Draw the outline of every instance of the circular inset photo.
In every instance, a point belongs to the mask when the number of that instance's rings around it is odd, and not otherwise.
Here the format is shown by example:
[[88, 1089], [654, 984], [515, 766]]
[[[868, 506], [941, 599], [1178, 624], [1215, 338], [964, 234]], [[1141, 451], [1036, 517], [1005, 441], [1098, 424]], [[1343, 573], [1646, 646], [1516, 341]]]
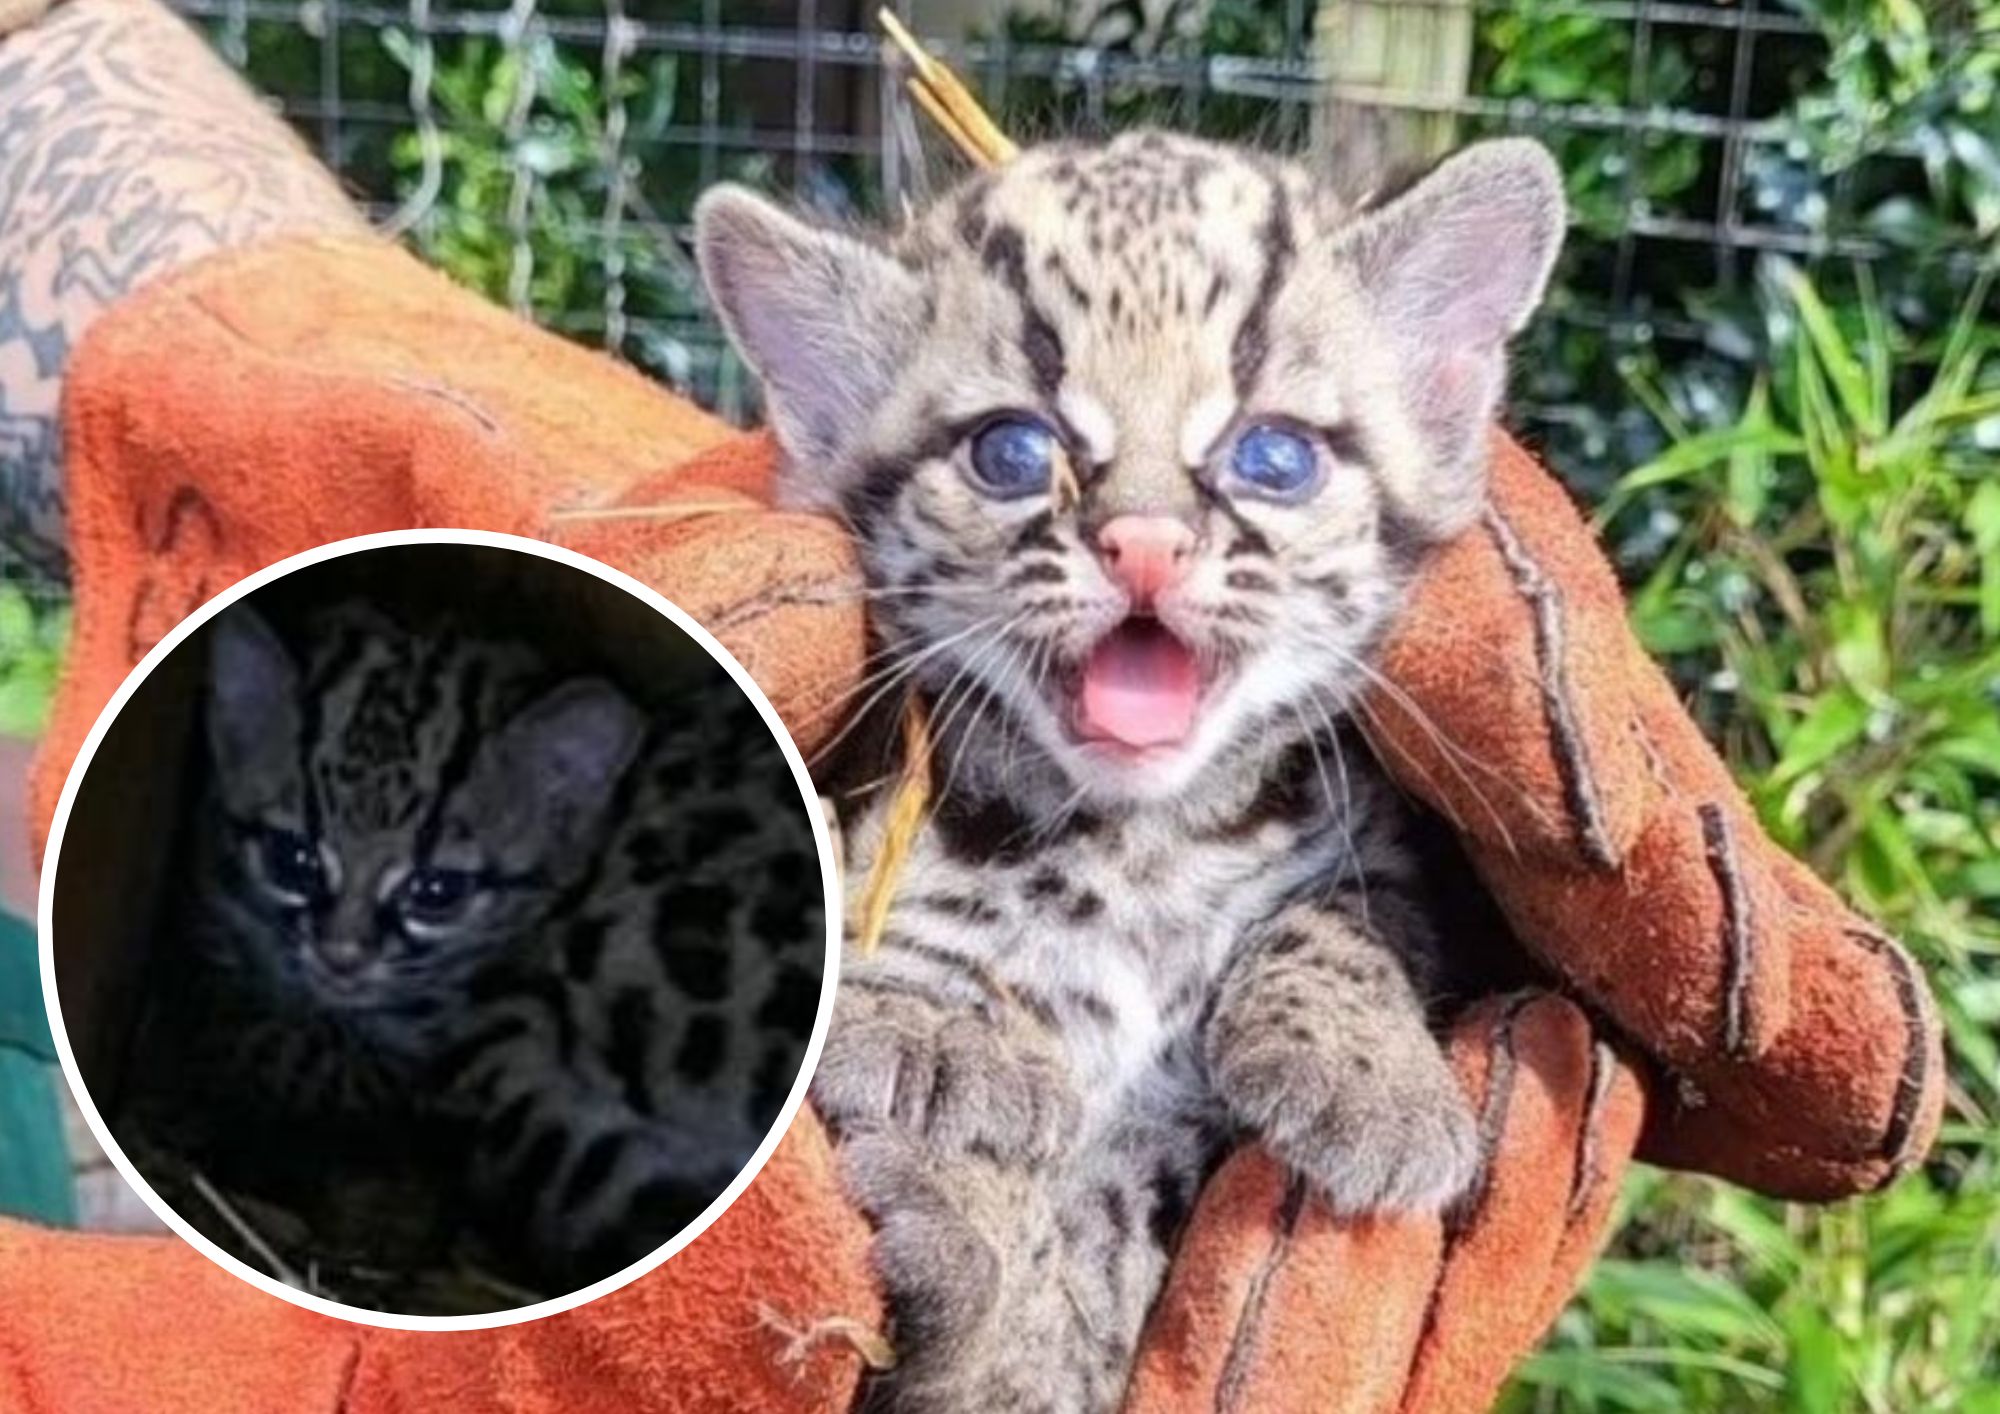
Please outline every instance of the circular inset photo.
[[45, 974], [59, 1049], [95, 1132], [126, 1176], [173, 1227], [240, 1275], [302, 1304], [379, 1324], [466, 1329], [563, 1309], [639, 1274], [688, 1242], [751, 1180], [800, 1104], [831, 1004], [835, 901], [828, 835], [802, 761], [768, 703], [736, 662], [686, 616], [626, 575], [541, 542], [466, 532], [405, 532], [333, 544], [252, 577], [183, 624], [136, 669], [97, 724], [67, 783], [48, 851], [42, 901]]

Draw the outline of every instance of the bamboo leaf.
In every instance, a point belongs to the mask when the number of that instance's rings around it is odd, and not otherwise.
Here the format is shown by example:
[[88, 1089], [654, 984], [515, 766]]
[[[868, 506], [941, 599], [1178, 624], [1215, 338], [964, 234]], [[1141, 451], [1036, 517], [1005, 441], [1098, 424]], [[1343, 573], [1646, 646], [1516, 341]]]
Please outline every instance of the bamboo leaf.
[[1871, 603], [1848, 601], [1830, 606], [1827, 617], [1832, 639], [1832, 655], [1836, 666], [1848, 682], [1866, 694], [1879, 694], [1888, 690], [1890, 679], [1890, 658], [1885, 625], [1880, 614]]
[[1772, 786], [1780, 788], [1796, 781], [1860, 739], [1866, 730], [1872, 710], [1858, 694], [1842, 688], [1819, 699], [1783, 738], [1781, 758], [1768, 776]]
[[1794, 1414], [1839, 1414], [1848, 1407], [1843, 1390], [1841, 1339], [1823, 1314], [1813, 1306], [1799, 1306], [1789, 1316], [1790, 1351], [1786, 1372], [1786, 1408]]
[[1770, 458], [1801, 453], [1807, 448], [1801, 437], [1768, 424], [1759, 426], [1747, 423], [1693, 436], [1673, 445], [1659, 456], [1627, 473], [1611, 488], [1597, 517], [1600, 524], [1608, 522], [1640, 493], [1650, 489], [1688, 479], [1739, 456]]
[[1778, 265], [1778, 279], [1794, 304], [1818, 362], [1825, 373], [1849, 422], [1871, 437], [1881, 437], [1887, 430], [1883, 409], [1877, 404], [1866, 366], [1854, 352], [1812, 283], [1794, 265]]
[[2000, 476], [1983, 481], [1975, 490], [1966, 505], [1963, 520], [1980, 562], [1979, 609], [1981, 629], [1990, 637], [2000, 638]]
[[1591, 1351], [1543, 1350], [1525, 1360], [1516, 1373], [1525, 1384], [1557, 1390], [1573, 1399], [1595, 1402], [1595, 1406], [1634, 1414], [1668, 1414], [1686, 1407], [1674, 1384], [1654, 1373], [1604, 1361]]
[[1654, 1322], [1662, 1331], [1684, 1337], [1708, 1337], [1733, 1346], [1746, 1345], [1776, 1348], [1783, 1342], [1780, 1326], [1741, 1290], [1721, 1277], [1676, 1263], [1627, 1261], [1608, 1258], [1600, 1260], [1587, 1285], [1591, 1300], [1626, 1317]]

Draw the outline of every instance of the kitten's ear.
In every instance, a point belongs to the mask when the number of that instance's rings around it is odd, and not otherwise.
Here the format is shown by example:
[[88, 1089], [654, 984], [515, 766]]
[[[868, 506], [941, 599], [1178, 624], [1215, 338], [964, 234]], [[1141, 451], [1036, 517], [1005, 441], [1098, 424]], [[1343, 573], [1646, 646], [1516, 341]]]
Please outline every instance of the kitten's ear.
[[737, 349], [762, 381], [771, 420], [790, 459], [793, 490], [807, 500], [829, 499], [828, 475], [891, 386], [925, 315], [925, 290], [918, 277], [881, 249], [841, 232], [811, 225], [742, 187], [726, 185], [709, 190], [694, 212], [696, 253], [711, 297]]
[[1560, 171], [1545, 149], [1529, 139], [1504, 139], [1474, 145], [1446, 160], [1406, 192], [1360, 220], [1346, 236], [1364, 294], [1402, 361], [1406, 401], [1434, 459], [1456, 467], [1475, 455], [1505, 383], [1504, 343], [1525, 325], [1542, 298], [1564, 234], [1566, 207]]
[[483, 748], [468, 784], [477, 811], [488, 819], [513, 819], [558, 842], [592, 828], [607, 807], [619, 780], [637, 753], [645, 727], [641, 714], [621, 692], [602, 679], [588, 678], [568, 682], [529, 704], [504, 725]]
[[243, 602], [218, 615], [209, 633], [208, 733], [213, 755], [224, 782], [241, 781], [261, 772], [296, 771], [300, 717], [298, 671], [290, 655], [263, 618]]

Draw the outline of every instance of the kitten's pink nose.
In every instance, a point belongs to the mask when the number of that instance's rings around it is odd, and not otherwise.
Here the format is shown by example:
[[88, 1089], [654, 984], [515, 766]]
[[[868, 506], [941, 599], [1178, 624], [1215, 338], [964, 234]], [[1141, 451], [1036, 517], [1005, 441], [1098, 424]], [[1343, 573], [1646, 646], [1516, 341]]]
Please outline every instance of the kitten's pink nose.
[[355, 975], [375, 959], [376, 950], [363, 941], [349, 938], [320, 939], [314, 946], [314, 950], [323, 966], [336, 976], [345, 977]]
[[1098, 531], [1097, 542], [1107, 571], [1133, 596], [1135, 607], [1145, 608], [1185, 576], [1195, 543], [1194, 532], [1177, 517], [1156, 515], [1122, 515], [1111, 520]]

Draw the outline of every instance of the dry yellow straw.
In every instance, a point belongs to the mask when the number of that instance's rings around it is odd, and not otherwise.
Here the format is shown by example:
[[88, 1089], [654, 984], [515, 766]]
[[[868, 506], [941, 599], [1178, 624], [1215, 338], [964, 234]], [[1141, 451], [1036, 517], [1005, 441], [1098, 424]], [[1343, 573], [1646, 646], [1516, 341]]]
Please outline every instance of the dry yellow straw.
[[693, 500], [636, 505], [621, 505], [557, 508], [548, 512], [548, 518], [555, 522], [637, 519], [675, 520], [718, 514], [731, 514], [766, 510], [758, 502], [736, 499], [725, 501], [709, 501]]
[[886, 926], [889, 909], [898, 882], [930, 803], [932, 748], [927, 713], [914, 697], [904, 711], [902, 722], [902, 769], [891, 800], [883, 837], [864, 887], [855, 939], [863, 955], [874, 951]]
[[[882, 840], [870, 869], [861, 900], [855, 945], [865, 955], [874, 951], [886, 926], [890, 904], [931, 800], [932, 744], [926, 710], [914, 696], [904, 711], [902, 722], [903, 761]], [[878, 21], [913, 69], [905, 85], [918, 105], [969, 160], [984, 168], [1012, 161], [1019, 149], [995, 124], [951, 70], [926, 52], [890, 10], [878, 10]], [[1074, 491], [1074, 478], [1065, 461], [1058, 483]]]
[[878, 9], [878, 22], [914, 70], [905, 83], [912, 97], [971, 161], [983, 166], [997, 166], [1012, 160], [1020, 151], [981, 108], [976, 99], [952, 71], [922, 48], [893, 12], [886, 8]]

